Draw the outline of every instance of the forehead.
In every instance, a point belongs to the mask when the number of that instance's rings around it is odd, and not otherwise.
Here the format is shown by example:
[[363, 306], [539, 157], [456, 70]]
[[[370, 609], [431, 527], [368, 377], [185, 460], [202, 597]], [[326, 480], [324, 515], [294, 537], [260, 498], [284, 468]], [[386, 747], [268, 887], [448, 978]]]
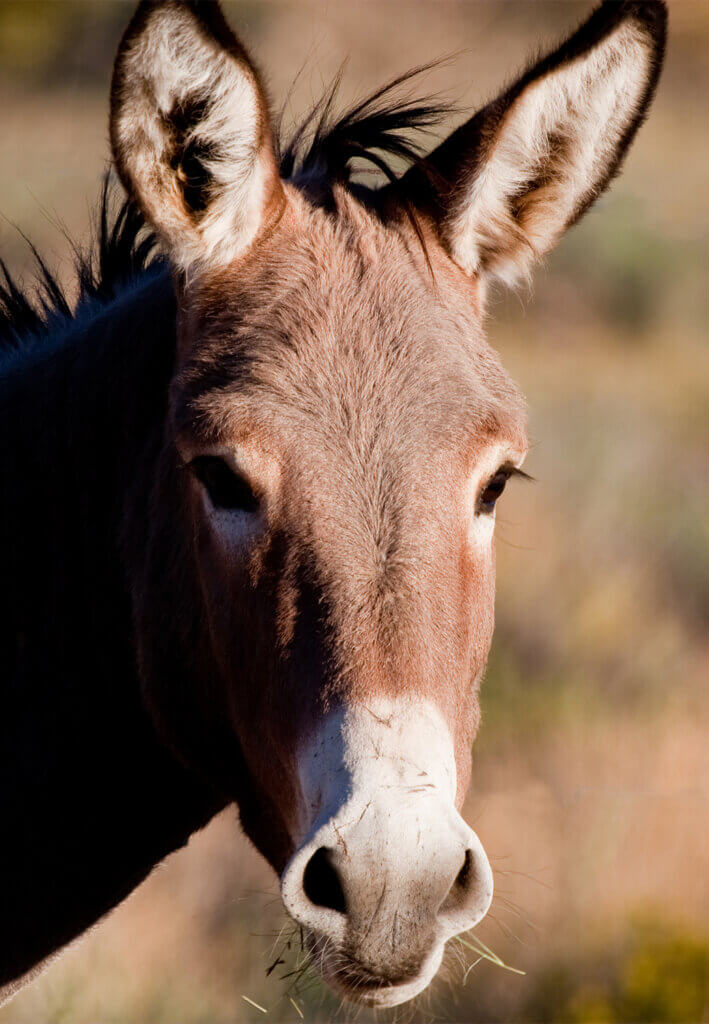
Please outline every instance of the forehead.
[[417, 439], [473, 446], [497, 439], [521, 451], [526, 445], [524, 405], [518, 391], [484, 337], [479, 289], [447, 259], [432, 239], [427, 244], [428, 262], [420, 241], [401, 221], [385, 226], [345, 191], [336, 192], [336, 210], [325, 212], [291, 191], [287, 211], [279, 225], [244, 267], [232, 268], [199, 284], [187, 297], [188, 349], [173, 391], [177, 431], [200, 441], [229, 443], [261, 428], [271, 433], [321, 433], [325, 441], [345, 432], [351, 439], [387, 432], [391, 445], [410, 445]]

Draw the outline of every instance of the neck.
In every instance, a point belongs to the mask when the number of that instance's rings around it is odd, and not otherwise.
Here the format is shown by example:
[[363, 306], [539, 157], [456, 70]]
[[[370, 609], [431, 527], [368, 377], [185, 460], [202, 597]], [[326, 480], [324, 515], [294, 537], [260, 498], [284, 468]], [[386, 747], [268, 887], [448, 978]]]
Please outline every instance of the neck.
[[174, 347], [174, 300], [167, 276], [153, 272], [108, 306], [90, 311], [65, 329], [63, 337], [33, 345], [5, 365], [0, 383], [0, 430], [5, 439], [0, 466], [6, 486], [1, 511], [4, 541], [0, 561], [3, 583], [0, 613], [1, 648], [9, 663], [0, 676], [0, 816], [5, 837], [0, 849], [0, 986], [9, 984], [77, 935], [122, 900], [164, 856], [181, 845], [219, 809], [224, 800], [179, 764], [158, 738], [142, 703], [132, 635], [130, 600], [119, 543], [124, 500], [133, 474], [163, 420]]

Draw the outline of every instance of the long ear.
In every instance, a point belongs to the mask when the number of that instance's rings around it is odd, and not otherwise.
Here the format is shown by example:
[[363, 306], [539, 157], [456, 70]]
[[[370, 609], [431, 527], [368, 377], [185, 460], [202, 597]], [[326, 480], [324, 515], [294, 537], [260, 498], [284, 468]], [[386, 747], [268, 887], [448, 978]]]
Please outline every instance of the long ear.
[[115, 60], [111, 96], [110, 134], [114, 158], [121, 179], [167, 245], [173, 264], [184, 270], [198, 263], [221, 264], [230, 262], [248, 248], [281, 203], [282, 191], [272, 144], [266, 99], [252, 62], [228, 26], [215, 0], [142, 0], [126, 31]]
[[436, 221], [442, 241], [458, 264], [471, 274], [496, 277], [511, 282], [526, 274], [534, 261], [548, 252], [567, 228], [573, 224], [610, 183], [647, 112], [655, 90], [664, 55], [667, 14], [665, 4], [656, 0], [606, 0], [576, 33], [551, 54], [532, 66], [505, 92], [456, 131], [433, 152], [423, 167], [413, 167], [398, 184], [406, 195]]

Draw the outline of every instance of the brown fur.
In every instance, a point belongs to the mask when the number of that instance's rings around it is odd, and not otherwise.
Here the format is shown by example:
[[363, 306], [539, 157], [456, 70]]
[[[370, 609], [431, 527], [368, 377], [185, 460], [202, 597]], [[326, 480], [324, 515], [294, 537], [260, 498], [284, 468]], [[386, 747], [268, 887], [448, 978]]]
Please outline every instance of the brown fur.
[[[415, 157], [403, 130], [432, 123], [435, 106], [380, 106], [381, 92], [317, 136], [306, 155], [294, 144], [278, 164], [265, 95], [251, 61], [213, 3], [143, 0], [120, 46], [114, 77], [111, 130], [118, 173], [166, 246], [174, 280], [158, 272], [116, 293], [82, 272], [82, 293], [98, 297], [73, 323], [63, 305], [55, 325], [43, 325], [45, 342], [8, 359], [0, 407], [10, 437], [4, 476], [17, 484], [2, 513], [15, 543], [2, 552], [9, 604], [2, 619], [14, 668], [7, 694], [6, 778], [22, 769], [22, 785], [0, 795], [15, 843], [0, 877], [24, 883], [3, 894], [12, 946], [0, 944], [0, 982], [16, 979], [99, 917], [225, 802], [237, 801], [245, 830], [279, 874], [297, 849], [313, 861], [303, 835], [301, 752], [329, 712], [394, 697], [438, 709], [454, 741], [459, 808], [469, 784], [471, 747], [479, 725], [478, 691], [493, 633], [495, 556], [491, 514], [478, 497], [501, 465], [519, 465], [526, 450], [524, 405], [483, 333], [486, 281], [524, 267], [543, 226], [550, 245], [607, 184], [648, 108], [662, 60], [666, 8], [656, 0], [603, 4], [584, 27], [399, 180], [380, 154]], [[347, 956], [353, 979], [394, 985], [424, 968], [440, 916], [463, 906], [477, 880], [464, 875], [474, 837], [467, 827], [465, 862], [451, 860], [429, 893], [430, 863], [400, 880], [410, 896], [404, 940], [390, 942], [392, 917], [377, 918], [383, 901], [365, 878], [346, 916], [349, 930], [334, 953]], [[238, 465], [259, 503], [249, 514], [212, 510], [193, 460], [212, 455]], [[357, 155], [382, 168], [390, 184], [379, 192], [352, 184], [351, 161]], [[11, 346], [37, 326], [8, 278]], [[49, 436], [40, 441], [26, 420], [42, 378]], [[59, 846], [36, 840], [25, 808], [34, 807]], [[600, 159], [586, 159], [589, 139], [603, 141]], [[607, 78], [609, 52], [625, 76]], [[340, 904], [307, 899], [341, 917]], [[566, 88], [580, 62], [586, 68], [579, 84]], [[436, 826], [432, 864], [444, 853]], [[51, 581], [39, 604], [35, 580]], [[291, 872], [305, 898], [305, 872]], [[515, 168], [519, 139], [527, 160]], [[60, 294], [45, 273], [48, 296]]]
[[[483, 336], [486, 269], [471, 278], [450, 256], [451, 195], [459, 204], [476, 169], [505, 134], [505, 113], [528, 86], [622, 35], [643, 54], [643, 109], [629, 108], [607, 137], [608, 161], [586, 185], [595, 196], [614, 173], [652, 95], [662, 52], [664, 17], [660, 4], [605, 4], [575, 36], [449, 139], [426, 161], [380, 194], [351, 190], [322, 155], [332, 179], [315, 188], [317, 153], [303, 162], [305, 178], [283, 183], [283, 205], [263, 225], [253, 245], [235, 260], [203, 262], [179, 277], [179, 354], [160, 462], [161, 490], [154, 499], [155, 539], [180, 536], [180, 580], [167, 579], [185, 607], [200, 608], [199, 625], [191, 625], [190, 643], [200, 650], [200, 667], [183, 684], [192, 715], [174, 709], [164, 663], [151, 654], [153, 586], [165, 587], [165, 566], [140, 587], [137, 624], [148, 700], [178, 750], [202, 749], [193, 723], [220, 724], [226, 744], [235, 733], [269, 815], [258, 813], [252, 835], [278, 868], [293, 851], [291, 811], [297, 802], [296, 751], [330, 707], [382, 695], [412, 694], [439, 706], [455, 737], [459, 804], [468, 785], [470, 748], [478, 725], [478, 687], [493, 634], [494, 543], [477, 546], [469, 539], [476, 505], [466, 486], [495, 444], [506, 443], [505, 461], [519, 463], [526, 448], [522, 400]], [[202, 486], [176, 464], [213, 451], [236, 452], [264, 509], [258, 532], [241, 551], [229, 547], [203, 513]], [[553, 133], [534, 142], [554, 159], [513, 197], [519, 225], [511, 221], [510, 253], [515, 250], [525, 210], [554, 179], [561, 194], [566, 186], [565, 148]], [[125, 155], [116, 152], [124, 178], [140, 201], [146, 186]], [[117, 65], [140, 44], [138, 17], [122, 45]], [[113, 120], [129, 116], [131, 94], [123, 92]], [[135, 571], [149, 574], [154, 555], [147, 546]], [[185, 667], [192, 660], [184, 638], [175, 637]], [[206, 658], [215, 666], [208, 687], [202, 683]], [[160, 232], [163, 214], [152, 215]], [[220, 139], [209, 141], [218, 157]]]
[[[525, 447], [523, 402], [484, 338], [476, 292], [442, 251], [432, 249], [433, 279], [405, 219], [384, 226], [343, 189], [338, 189], [336, 217], [314, 207], [288, 187], [288, 207], [277, 228], [257, 246], [246, 264], [225, 268], [186, 289], [182, 299], [182, 358], [172, 387], [170, 419], [161, 457], [164, 478], [182, 493], [161, 495], [154, 508], [156, 536], [175, 536], [174, 507], [181, 507], [187, 545], [183, 605], [205, 607], [203, 647], [210, 647], [223, 678], [221, 703], [240, 739], [248, 763], [283, 820], [278, 830], [286, 843], [274, 859], [282, 867], [291, 852], [286, 809], [294, 807], [296, 794], [290, 789], [296, 748], [335, 701], [366, 701], [371, 694], [410, 694], [436, 701], [451, 725], [458, 755], [460, 802], [467, 788], [470, 747], [479, 721], [477, 690], [492, 636], [494, 573], [491, 561], [472, 552], [465, 531], [472, 510], [460, 508], [466, 480], [479, 452], [503, 438], [520, 458]], [[261, 456], [265, 482], [255, 478], [255, 488], [266, 491], [267, 521], [253, 549], [230, 559], [202, 520], [199, 486], [188, 473], [172, 471], [178, 458], [220, 446], [252, 446]], [[146, 684], [161, 715], [171, 717], [167, 698], [151, 672]], [[264, 453], [278, 470], [269, 473]], [[184, 733], [185, 719], [171, 727]]]

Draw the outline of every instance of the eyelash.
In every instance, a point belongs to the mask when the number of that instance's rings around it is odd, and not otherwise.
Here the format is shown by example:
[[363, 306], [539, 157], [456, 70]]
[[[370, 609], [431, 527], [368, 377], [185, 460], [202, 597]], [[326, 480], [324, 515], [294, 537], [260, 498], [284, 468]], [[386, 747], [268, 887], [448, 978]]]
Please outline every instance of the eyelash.
[[509, 479], [513, 476], [518, 476], [526, 480], [532, 479], [524, 471], [512, 466], [503, 466], [487, 481], [479, 495], [475, 513], [489, 515], [494, 511], [496, 503], [501, 496]]

